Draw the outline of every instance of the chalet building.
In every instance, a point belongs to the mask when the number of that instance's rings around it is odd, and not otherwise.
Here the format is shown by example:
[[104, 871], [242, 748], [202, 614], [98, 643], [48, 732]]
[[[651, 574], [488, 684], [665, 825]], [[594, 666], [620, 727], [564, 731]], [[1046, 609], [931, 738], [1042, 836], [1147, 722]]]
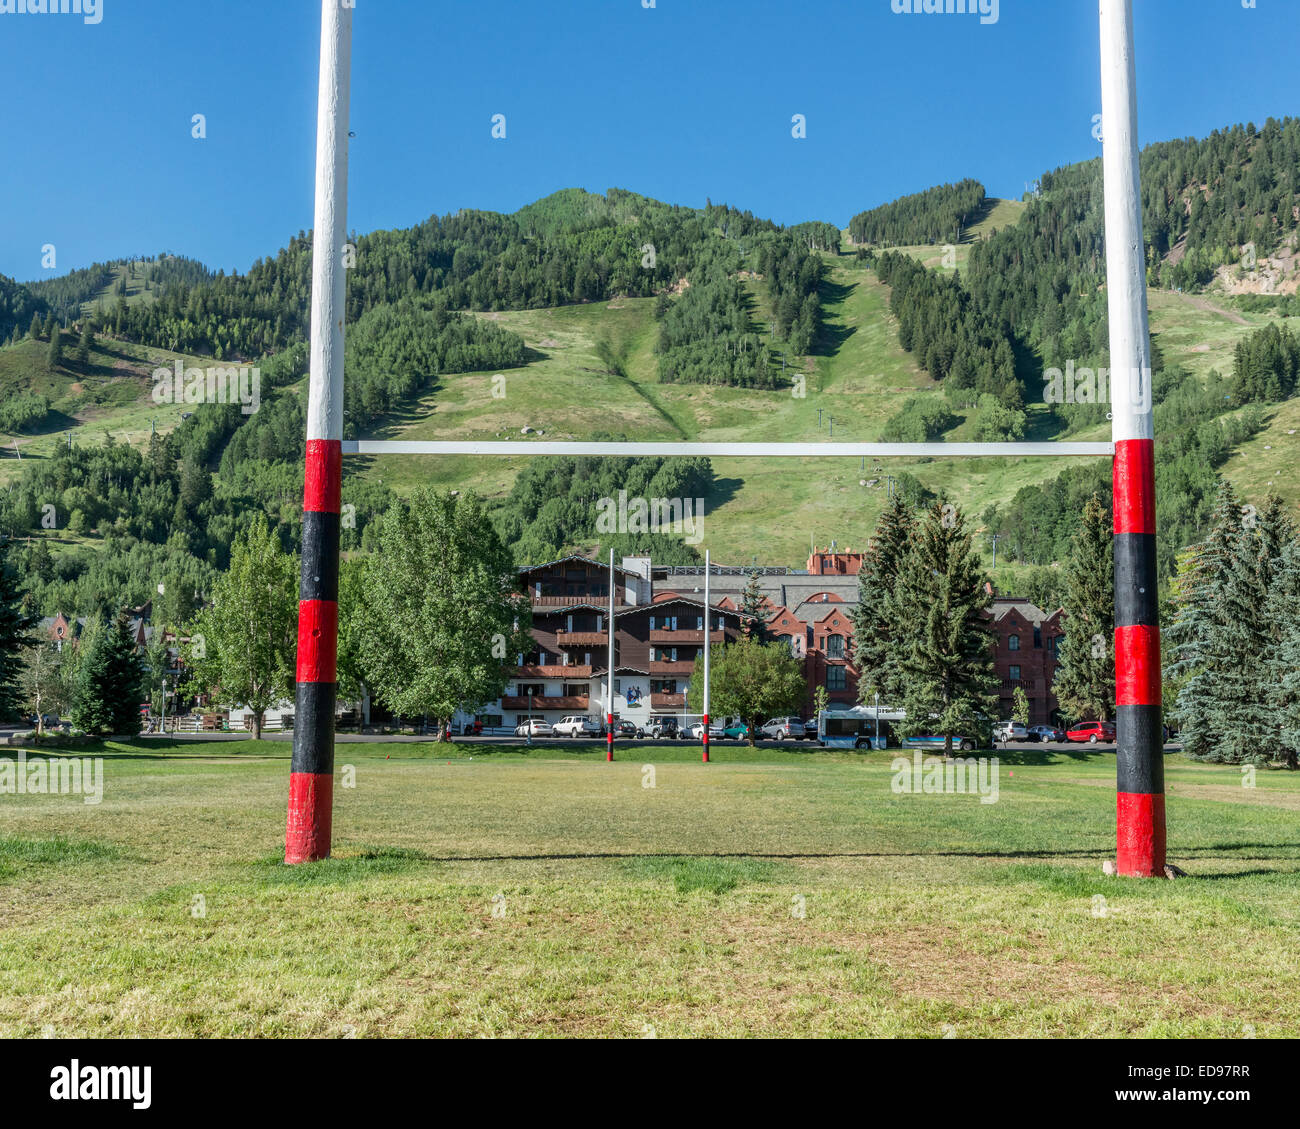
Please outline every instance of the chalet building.
[[[60, 650], [66, 644], [76, 645], [80, 638], [87, 622], [87, 617], [77, 617], [70, 619], [60, 612], [52, 616], [43, 617], [39, 622], [39, 627]], [[134, 609], [132, 614], [128, 619], [128, 629], [137, 647], [141, 649], [146, 647], [152, 635], [153, 630], [148, 623], [148, 605], [143, 609]]]
[[[485, 725], [515, 725], [531, 717], [554, 722], [569, 714], [585, 715], [599, 722], [607, 712], [610, 574], [607, 564], [584, 557], [573, 556], [520, 571], [521, 589], [529, 595], [533, 614], [532, 636], [537, 649], [519, 656], [514, 675], [498, 705], [479, 714]], [[643, 724], [652, 713], [685, 713], [687, 688], [696, 660], [704, 645], [706, 611], [703, 600], [667, 591], [655, 596], [650, 558], [628, 558], [614, 569], [614, 638], [613, 713], [621, 719]], [[708, 635], [713, 644], [737, 640], [743, 616], [736, 611], [714, 604]]]
[[1064, 612], [1060, 609], [1049, 614], [1027, 600], [1008, 596], [994, 597], [990, 611], [991, 625], [995, 635], [995, 667], [999, 683], [999, 718], [1011, 718], [1015, 689], [1021, 687], [1029, 701], [1029, 725], [1049, 724], [1060, 720], [1059, 706], [1052, 689], [1058, 665], [1060, 640], [1064, 635]]

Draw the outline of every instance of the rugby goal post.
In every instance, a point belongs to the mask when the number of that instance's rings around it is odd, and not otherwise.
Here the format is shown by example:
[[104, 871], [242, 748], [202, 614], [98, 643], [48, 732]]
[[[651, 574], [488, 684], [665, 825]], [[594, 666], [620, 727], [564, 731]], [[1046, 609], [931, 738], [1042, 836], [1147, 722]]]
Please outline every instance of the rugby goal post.
[[[1151, 372], [1139, 186], [1132, 0], [1100, 0], [1106, 239], [1111, 363], [1112, 441], [1107, 443], [783, 443], [496, 441], [342, 441], [346, 206], [352, 7], [343, 0], [322, 0], [309, 384], [296, 680], [296, 712], [284, 859], [291, 864], [328, 858], [331, 844], [337, 649], [341, 461], [344, 454], [551, 456], [557, 455], [756, 457], [1109, 457], [1113, 459], [1117, 764], [1117, 873], [1145, 877], [1164, 873], [1165, 845], [1160, 640], [1158, 618]], [[612, 713], [607, 713], [607, 760], [613, 757]], [[706, 701], [703, 760], [708, 760]], [[706, 608], [706, 665], [709, 634]]]

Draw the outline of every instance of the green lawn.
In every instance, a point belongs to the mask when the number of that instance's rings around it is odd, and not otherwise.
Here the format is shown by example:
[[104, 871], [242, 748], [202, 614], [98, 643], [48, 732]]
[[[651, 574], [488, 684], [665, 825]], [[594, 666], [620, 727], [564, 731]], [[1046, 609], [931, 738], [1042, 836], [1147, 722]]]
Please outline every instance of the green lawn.
[[[997, 804], [969, 795], [900, 795], [891, 790], [890, 755], [718, 747], [708, 767], [693, 746], [625, 745], [612, 766], [596, 751], [350, 743], [337, 747], [334, 859], [293, 869], [280, 863], [287, 787], [287, 743], [187, 743], [159, 755], [157, 745], [107, 745], [103, 804], [86, 806], [79, 797], [0, 795], [0, 1036], [498, 1036], [885, 1035], [908, 1036], [1294, 1036], [1300, 1032], [1300, 842], [1295, 833], [1300, 777], [1266, 771], [1246, 790], [1239, 770], [1168, 759], [1170, 856], [1192, 875], [1176, 882], [1107, 879], [1099, 868], [1113, 850], [1113, 755], [1003, 753]], [[355, 769], [355, 788], [341, 787], [346, 765]]]

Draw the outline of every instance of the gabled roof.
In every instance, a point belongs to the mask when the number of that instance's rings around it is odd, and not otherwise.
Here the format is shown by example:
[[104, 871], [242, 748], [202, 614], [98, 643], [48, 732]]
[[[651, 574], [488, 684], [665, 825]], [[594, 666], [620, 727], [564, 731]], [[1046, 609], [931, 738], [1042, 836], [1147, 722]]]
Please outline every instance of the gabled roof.
[[[609, 567], [608, 563], [577, 554], [571, 554], [567, 556], [543, 564], [522, 566], [518, 569], [519, 574], [523, 575], [572, 562], [580, 562], [586, 565], [591, 565], [603, 571], [608, 571]], [[638, 576], [640, 575], [624, 568], [615, 563], [613, 571], [627, 575]]]

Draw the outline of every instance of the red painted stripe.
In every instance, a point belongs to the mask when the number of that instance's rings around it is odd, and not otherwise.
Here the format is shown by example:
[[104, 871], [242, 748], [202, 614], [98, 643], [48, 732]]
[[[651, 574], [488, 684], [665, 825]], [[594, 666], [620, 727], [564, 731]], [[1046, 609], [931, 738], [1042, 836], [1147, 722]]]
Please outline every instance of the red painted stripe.
[[1114, 519], [1114, 531], [1116, 535], [1128, 533], [1155, 534], [1154, 442], [1148, 439], [1120, 440], [1116, 445], [1113, 465]]
[[1162, 701], [1160, 631], [1158, 627], [1141, 625], [1115, 627], [1116, 705], [1160, 705]]
[[341, 511], [341, 440], [307, 440], [304, 497], [304, 511], [337, 514]]
[[317, 683], [337, 682], [337, 629], [338, 607], [335, 601], [306, 600], [299, 603], [297, 666], [296, 678], [298, 682]]
[[332, 828], [332, 802], [333, 774], [291, 773], [285, 846], [285, 863], [294, 864], [328, 858], [330, 853]]
[[1152, 794], [1117, 793], [1117, 870], [1120, 876], [1145, 877], [1162, 876], [1166, 858], [1165, 796], [1160, 793]]

